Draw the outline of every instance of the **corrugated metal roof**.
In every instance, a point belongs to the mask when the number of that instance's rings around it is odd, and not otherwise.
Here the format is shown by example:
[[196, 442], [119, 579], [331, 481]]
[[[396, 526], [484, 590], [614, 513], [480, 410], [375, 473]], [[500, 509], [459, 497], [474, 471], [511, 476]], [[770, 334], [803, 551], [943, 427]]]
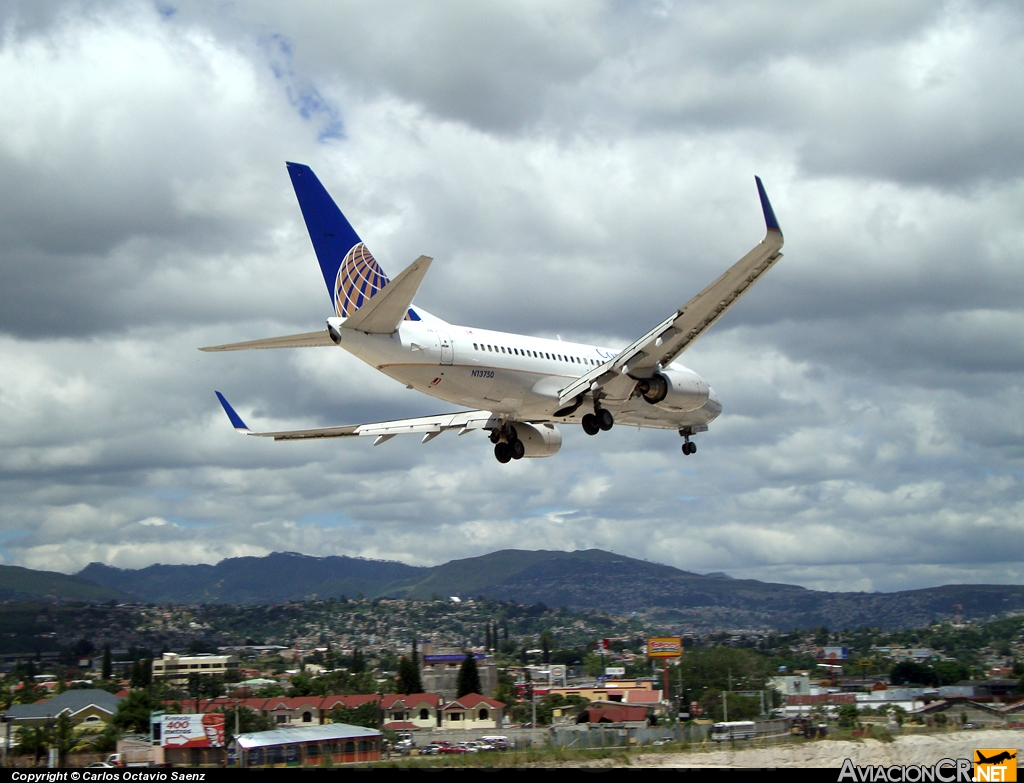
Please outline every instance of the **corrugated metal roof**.
[[237, 739], [240, 746], [246, 749], [309, 742], [317, 742], [346, 739], [375, 738], [381, 735], [380, 731], [359, 726], [336, 724], [328, 724], [285, 728], [238, 735]]

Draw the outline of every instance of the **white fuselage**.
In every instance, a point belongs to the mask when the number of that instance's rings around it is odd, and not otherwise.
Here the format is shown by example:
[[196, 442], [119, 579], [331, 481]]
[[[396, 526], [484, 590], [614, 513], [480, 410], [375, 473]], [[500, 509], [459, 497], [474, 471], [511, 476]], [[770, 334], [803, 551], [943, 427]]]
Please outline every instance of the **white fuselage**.
[[[434, 321], [404, 321], [392, 335], [369, 334], [341, 327], [345, 319], [331, 318], [328, 322], [341, 337], [340, 346], [368, 364], [409, 387], [454, 404], [487, 411], [519, 420], [578, 421], [593, 408], [584, 406], [567, 416], [553, 417], [562, 387], [619, 354], [616, 350], [589, 345], [453, 325]], [[607, 406], [613, 407], [616, 423], [662, 429], [675, 429], [711, 423], [723, 410], [715, 394], [697, 374], [677, 363], [666, 368], [690, 377], [707, 388], [707, 401], [693, 410], [681, 411], [651, 404], [639, 396]]]

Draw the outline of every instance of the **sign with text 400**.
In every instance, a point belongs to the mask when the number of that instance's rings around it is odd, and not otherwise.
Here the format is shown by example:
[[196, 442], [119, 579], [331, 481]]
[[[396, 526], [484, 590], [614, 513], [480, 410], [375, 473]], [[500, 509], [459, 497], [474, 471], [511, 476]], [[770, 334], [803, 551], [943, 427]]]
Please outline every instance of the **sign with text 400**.
[[647, 654], [649, 658], [674, 658], [681, 657], [683, 653], [682, 639], [679, 637], [653, 637], [648, 639], [647, 648]]
[[163, 715], [161, 722], [161, 746], [166, 747], [224, 747], [224, 717], [223, 713], [191, 714]]

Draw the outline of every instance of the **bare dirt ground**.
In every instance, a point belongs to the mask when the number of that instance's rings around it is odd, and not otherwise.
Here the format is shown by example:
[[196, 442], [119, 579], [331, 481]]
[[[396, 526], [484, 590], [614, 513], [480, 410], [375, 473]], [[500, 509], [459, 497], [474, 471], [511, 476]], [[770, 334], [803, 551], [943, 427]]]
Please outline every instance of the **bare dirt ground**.
[[[855, 741], [822, 740], [772, 747], [749, 747], [734, 750], [715, 748], [678, 753], [653, 753], [630, 755], [630, 767], [672, 767], [676, 768], [721, 767], [773, 768], [780, 767], [830, 767], [839, 769], [847, 757], [856, 765], [931, 765], [944, 758], [973, 758], [973, 748], [1009, 748], [1024, 749], [1024, 729], [961, 732], [898, 737], [893, 743], [870, 739]], [[596, 759], [591, 763], [584, 762], [581, 766], [621, 766], [623, 762], [617, 759]]]

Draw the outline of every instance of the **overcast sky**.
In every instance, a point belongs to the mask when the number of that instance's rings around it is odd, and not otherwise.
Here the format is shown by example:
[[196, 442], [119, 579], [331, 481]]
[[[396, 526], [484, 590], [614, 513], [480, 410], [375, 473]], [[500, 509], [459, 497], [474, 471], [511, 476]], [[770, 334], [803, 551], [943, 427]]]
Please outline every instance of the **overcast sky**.
[[[1024, 10], [1018, 2], [369, 2], [365, 3], [45, 2], [0, 3], [0, 552], [5, 563], [73, 573], [95, 560], [123, 567], [204, 562], [283, 550], [437, 563], [505, 548], [604, 549], [688, 569], [834, 589], [889, 590], [961, 582], [1024, 582]], [[416, 303], [451, 322], [618, 346], [633, 340], [682, 304], [758, 242], [765, 231], [752, 176], [762, 176], [786, 236], [785, 258], [682, 359], [717, 390], [725, 411], [686, 458], [675, 433], [616, 429], [592, 439], [571, 426], [556, 457], [499, 465], [484, 434], [455, 438], [281, 443], [237, 436], [212, 393], [223, 390], [253, 427], [274, 429], [355, 423], [451, 410], [332, 348], [202, 355], [198, 346], [319, 329], [332, 309], [284, 167], [287, 159], [311, 165], [392, 277], [421, 253], [436, 259]]]

